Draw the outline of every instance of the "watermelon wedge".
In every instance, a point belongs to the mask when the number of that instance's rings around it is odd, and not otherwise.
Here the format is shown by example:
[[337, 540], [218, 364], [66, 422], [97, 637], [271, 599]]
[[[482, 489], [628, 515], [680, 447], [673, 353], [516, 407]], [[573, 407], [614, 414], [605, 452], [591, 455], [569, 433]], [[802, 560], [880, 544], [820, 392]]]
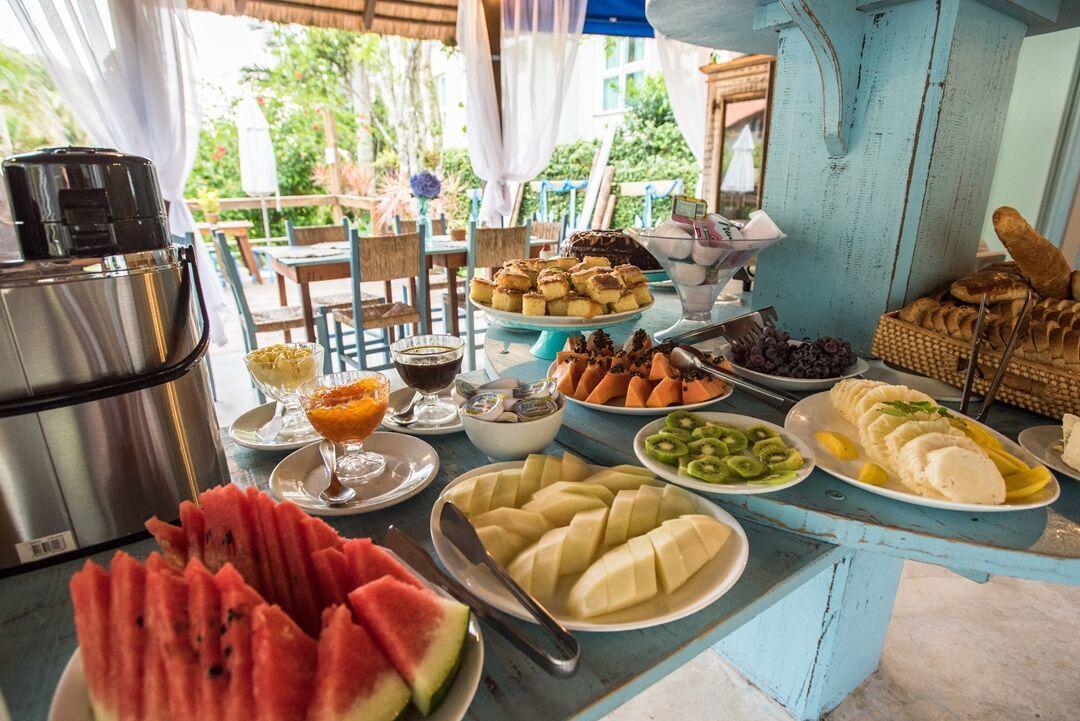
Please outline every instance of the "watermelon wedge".
[[181, 575], [168, 571], [149, 571], [146, 580], [146, 619], [150, 642], [157, 645], [167, 667], [167, 691], [169, 711], [172, 721], [197, 721], [198, 655], [191, 645], [189, 633], [188, 594], [187, 583]]
[[254, 698], [252, 632], [254, 608], [265, 603], [263, 598], [247, 584], [239, 573], [231, 564], [227, 564], [215, 574], [214, 580], [221, 597], [221, 625], [225, 628], [222, 632], [221, 643], [227, 682], [223, 721], [250, 721], [254, 716]]
[[115, 699], [117, 721], [139, 721], [143, 720], [142, 703], [143, 665], [147, 636], [144, 623], [146, 571], [142, 564], [126, 553], [118, 552], [113, 558], [110, 567], [111, 586], [110, 591], [111, 616], [110, 620], [111, 692]]
[[350, 563], [344, 554], [336, 548], [325, 548], [314, 552], [311, 556], [315, 572], [323, 601], [327, 605], [346, 603], [347, 594], [359, 584], [355, 581]]
[[226, 563], [232, 563], [250, 585], [257, 589], [264, 589], [259, 575], [256, 544], [251, 508], [247, 497], [236, 485], [229, 484], [201, 493], [201, 501], [205, 522], [205, 539], [202, 560], [209, 569], [216, 571]]
[[[253, 668], [255, 699], [254, 721], [297, 721], [306, 717], [313, 691], [314, 675], [317, 662], [317, 643], [305, 633], [279, 606], [265, 605], [255, 606], [253, 614], [252, 642], [254, 663]], [[344, 668], [338, 671], [347, 675], [352, 670]]]
[[405, 583], [391, 576], [385, 576], [353, 590], [347, 598], [356, 616], [386, 654], [395, 668], [411, 687], [413, 702], [423, 715], [429, 715], [439, 704], [452, 683], [460, 664], [469, 623], [470, 612], [467, 606]]
[[254, 512], [257, 522], [261, 542], [265, 544], [268, 563], [271, 573], [270, 582], [261, 590], [266, 598], [287, 609], [294, 608], [291, 590], [291, 586], [285, 554], [278, 529], [275, 511], [276, 502], [267, 494], [259, 493], [255, 499]]
[[149, 642], [145, 644], [142, 697], [143, 721], [171, 721], [168, 703], [168, 675], [163, 656], [155, 643]]
[[113, 719], [117, 717], [115, 699], [112, 693], [110, 664], [113, 657], [110, 645], [110, 597], [111, 593], [110, 574], [100, 566], [88, 560], [83, 568], [72, 576], [70, 586], [76, 630], [80, 645], [92, 710], [95, 719]]
[[289, 609], [290, 614], [302, 628], [314, 634], [319, 632], [321, 609], [315, 594], [315, 585], [316, 581], [311, 557], [304, 547], [302, 525], [306, 515], [300, 508], [290, 502], [282, 502], [275, 505], [273, 509], [276, 519], [279, 537], [288, 571], [287, 579], [289, 583], [293, 604]]
[[355, 624], [347, 606], [336, 606], [323, 629], [318, 642], [318, 662], [314, 694], [306, 721], [391, 721], [399, 716], [409, 703], [411, 690], [362, 626]]
[[388, 552], [375, 544], [368, 538], [360, 538], [347, 541], [342, 548], [351, 565], [356, 586], [360, 586], [388, 575], [405, 583], [421, 589], [425, 588], [417, 579]]
[[189, 635], [191, 644], [198, 656], [198, 672], [197, 707], [200, 719], [221, 719], [227, 685], [221, 645], [221, 602], [214, 576], [198, 559], [192, 559], [185, 568], [184, 577], [188, 584]]
[[205, 522], [202, 510], [192, 502], [185, 500], [179, 505], [179, 518], [187, 539], [187, 558], [197, 558], [203, 561], [203, 553]]
[[187, 562], [187, 536], [185, 530], [181, 527], [164, 522], [154, 516], [145, 522], [146, 529], [153, 535], [166, 559], [182, 568]]
[[308, 515], [301, 524], [307, 549], [309, 553], [325, 548], [336, 548], [340, 549], [344, 542], [335, 530], [321, 519]]
[[245, 491], [255, 544], [255, 560], [262, 585], [257, 590], [265, 597], [270, 597], [274, 595], [274, 589], [275, 585], [273, 577], [274, 573], [268, 542], [264, 535], [258, 513], [258, 497], [264, 495], [254, 487], [248, 487]]

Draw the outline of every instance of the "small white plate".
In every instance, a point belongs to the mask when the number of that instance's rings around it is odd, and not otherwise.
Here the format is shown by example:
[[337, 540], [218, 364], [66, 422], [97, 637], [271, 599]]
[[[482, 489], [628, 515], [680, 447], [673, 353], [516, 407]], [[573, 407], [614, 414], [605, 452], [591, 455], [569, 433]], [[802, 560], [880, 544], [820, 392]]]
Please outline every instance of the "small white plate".
[[1069, 466], [1063, 459], [1060, 451], [1055, 445], [1062, 443], [1062, 425], [1043, 425], [1028, 428], [1022, 431], [1018, 436], [1019, 445], [1034, 455], [1043, 463], [1055, 471], [1075, 480], [1080, 480], [1080, 471]]
[[[577, 400], [568, 395], [563, 395], [568, 402], [597, 411], [621, 415], [644, 416], [657, 416], [680, 410], [693, 410], [710, 406], [725, 399], [731, 395], [732, 389], [728, 384], [726, 392], [709, 400], [698, 403], [664, 407], [660, 408], [646, 407], [625, 407], [625, 396], [614, 399], [611, 403], [605, 404], [590, 403]], [[557, 361], [553, 361], [547, 370], [549, 378], [557, 367]]]
[[273, 496], [280, 501], [291, 501], [313, 515], [344, 516], [370, 512], [397, 504], [419, 493], [431, 483], [440, 468], [438, 454], [429, 444], [415, 437], [396, 433], [374, 432], [364, 443], [364, 450], [381, 454], [387, 459], [387, 467], [383, 474], [365, 485], [364, 492], [370, 498], [340, 506], [329, 507], [318, 500], [318, 495], [329, 483], [319, 451], [319, 443], [313, 443], [289, 455], [276, 466], [269, 479], [269, 487]]
[[[694, 495], [699, 506], [698, 513], [714, 517], [732, 529], [732, 535], [721, 551], [670, 596], [659, 592], [653, 599], [619, 611], [583, 621], [568, 614], [558, 601], [558, 596], [563, 598], [580, 574], [567, 575], [560, 579], [555, 601], [545, 603], [545, 607], [563, 626], [572, 631], [607, 632], [642, 629], [660, 625], [686, 617], [706, 607], [724, 595], [740, 578], [747, 563], [749, 547], [745, 532], [737, 520], [712, 502]], [[534, 623], [534, 619], [502, 586], [487, 569], [471, 565], [445, 537], [440, 529], [439, 518], [449, 490], [470, 478], [489, 472], [523, 467], [523, 461], [511, 461], [479, 467], [460, 476], [447, 485], [433, 507], [430, 524], [433, 543], [440, 560], [454, 578], [483, 600], [514, 617]], [[590, 472], [600, 472], [604, 467], [590, 466]]]
[[[483, 638], [476, 615], [471, 615], [460, 666], [454, 681], [440, 705], [430, 716], [424, 717], [411, 704], [402, 715], [399, 721], [460, 721], [465, 715], [475, 695], [482, 672], [484, 656]], [[80, 650], [77, 646], [65, 667], [54, 692], [48, 715], [47, 721], [93, 721]], [[449, 599], [446, 592], [430, 583], [414, 570], [414, 575], [434, 592]], [[399, 562], [410, 568], [407, 563], [398, 557]]]
[[[464, 430], [460, 416], [456, 415], [451, 421], [435, 427], [414, 425], [402, 426], [395, 423], [389, 418], [389, 411], [381, 423], [380, 428], [387, 431], [422, 437], [447, 435], [459, 432]], [[397, 408], [404, 404], [415, 391], [411, 388], [405, 387], [390, 393], [388, 407]], [[453, 403], [454, 399], [450, 394], [450, 387], [439, 395]]]
[[635, 310], [594, 316], [590, 318], [571, 316], [533, 316], [494, 309], [490, 306], [482, 304], [470, 298], [469, 302], [487, 315], [489, 321], [498, 324], [509, 324], [509, 327], [525, 327], [539, 329], [594, 329], [599, 327], [617, 324], [634, 318], [644, 311], [652, 307], [653, 303], [640, 307]]
[[785, 444], [798, 450], [806, 463], [794, 480], [787, 483], [774, 485], [747, 483], [716, 484], [679, 474], [678, 468], [659, 462], [646, 454], [645, 439], [657, 433], [665, 425], [664, 418], [654, 421], [641, 428], [634, 438], [633, 446], [636, 456], [644, 466], [661, 477], [675, 484], [701, 492], [740, 495], [752, 495], [775, 492], [794, 486], [809, 476], [815, 466], [815, 453], [802, 439], [787, 432], [779, 426], [753, 417], [737, 414], [709, 412], [696, 413], [704, 420], [743, 429], [755, 425], [762, 425], [770, 428], [780, 435]]
[[229, 427], [229, 436], [236, 444], [249, 449], [280, 452], [296, 450], [322, 438], [314, 429], [308, 434], [289, 442], [267, 441], [262, 437], [262, 428], [273, 419], [277, 402], [272, 401], [256, 407], [239, 416]]
[[[879, 486], [859, 481], [858, 475], [862, 465], [870, 461], [860, 443], [858, 430], [839, 414], [832, 405], [827, 391], [805, 397], [789, 411], [785, 421], [785, 429], [813, 444], [816, 431], [834, 431], [843, 434], [857, 446], [860, 456], [853, 460], [840, 460], [826, 452], [819, 455], [818, 462], [819, 467], [839, 479], [872, 493], [915, 505], [933, 508], [971, 512], [1007, 512], [1025, 510], [1047, 506], [1060, 496], [1060, 487], [1055, 477], [1039, 492], [1019, 501], [1008, 501], [1000, 505], [965, 503], [922, 496], [911, 491], [887, 468], [889, 479], [885, 485]], [[1031, 466], [1040, 464], [1037, 457], [1003, 435], [984, 425], [978, 424], [1001, 441], [1005, 449]], [[954, 415], [973, 420], [952, 410]]]
[[[775, 389], [805, 393], [826, 390], [842, 380], [859, 376], [867, 372], [870, 368], [869, 362], [857, 356], [854, 362], [842, 376], [820, 379], [792, 378], [750, 370], [736, 363], [731, 356], [731, 349], [728, 345], [722, 352], [724, 358], [728, 360], [734, 372], [738, 375]], [[802, 341], [790, 340], [790, 345], [801, 345]]]

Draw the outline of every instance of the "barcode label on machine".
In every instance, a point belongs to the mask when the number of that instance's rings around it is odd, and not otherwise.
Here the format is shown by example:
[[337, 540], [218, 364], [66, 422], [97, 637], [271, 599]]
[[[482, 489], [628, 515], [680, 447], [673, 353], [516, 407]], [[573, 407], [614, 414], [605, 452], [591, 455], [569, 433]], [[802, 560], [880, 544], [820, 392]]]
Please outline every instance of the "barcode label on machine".
[[16, 550], [21, 563], [38, 560], [76, 549], [76, 545], [70, 530], [16, 544]]

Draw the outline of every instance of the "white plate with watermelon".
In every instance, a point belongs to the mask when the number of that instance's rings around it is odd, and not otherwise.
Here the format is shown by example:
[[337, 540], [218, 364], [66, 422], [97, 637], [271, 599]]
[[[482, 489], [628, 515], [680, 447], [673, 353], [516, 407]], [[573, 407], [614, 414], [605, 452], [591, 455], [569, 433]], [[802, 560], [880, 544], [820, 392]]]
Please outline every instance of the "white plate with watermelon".
[[[578, 573], [561, 577], [554, 597], [544, 600], [545, 608], [570, 631], [609, 632], [642, 629], [660, 625], [686, 617], [706, 607], [724, 595], [742, 575], [748, 559], [749, 547], [745, 532], [735, 518], [715, 504], [699, 496], [687, 493], [695, 507], [693, 512], [716, 519], [730, 530], [730, 535], [719, 551], [682, 585], [669, 594], [659, 592], [653, 598], [615, 612], [584, 619], [572, 616], [565, 605], [569, 589], [582, 574]], [[526, 462], [513, 461], [486, 465], [463, 474], [447, 485], [433, 507], [430, 524], [434, 547], [442, 563], [456, 579], [479, 597], [504, 612], [526, 621], [535, 622], [531, 615], [516, 601], [486, 569], [473, 566], [453, 547], [440, 530], [439, 519], [442, 508], [453, 489], [475, 477], [492, 472], [525, 468]], [[601, 466], [588, 465], [586, 470], [591, 474], [607, 470]]]

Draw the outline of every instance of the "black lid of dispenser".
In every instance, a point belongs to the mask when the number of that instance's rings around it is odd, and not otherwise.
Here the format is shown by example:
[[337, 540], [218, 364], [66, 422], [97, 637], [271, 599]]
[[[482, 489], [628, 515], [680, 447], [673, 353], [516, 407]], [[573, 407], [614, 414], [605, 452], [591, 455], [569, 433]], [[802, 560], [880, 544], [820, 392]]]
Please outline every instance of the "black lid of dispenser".
[[11, 203], [11, 212], [24, 260], [40, 260], [73, 257], [94, 257], [167, 248], [170, 242], [165, 212], [153, 163], [147, 159], [104, 148], [60, 147], [40, 150], [7, 158], [2, 164]]

